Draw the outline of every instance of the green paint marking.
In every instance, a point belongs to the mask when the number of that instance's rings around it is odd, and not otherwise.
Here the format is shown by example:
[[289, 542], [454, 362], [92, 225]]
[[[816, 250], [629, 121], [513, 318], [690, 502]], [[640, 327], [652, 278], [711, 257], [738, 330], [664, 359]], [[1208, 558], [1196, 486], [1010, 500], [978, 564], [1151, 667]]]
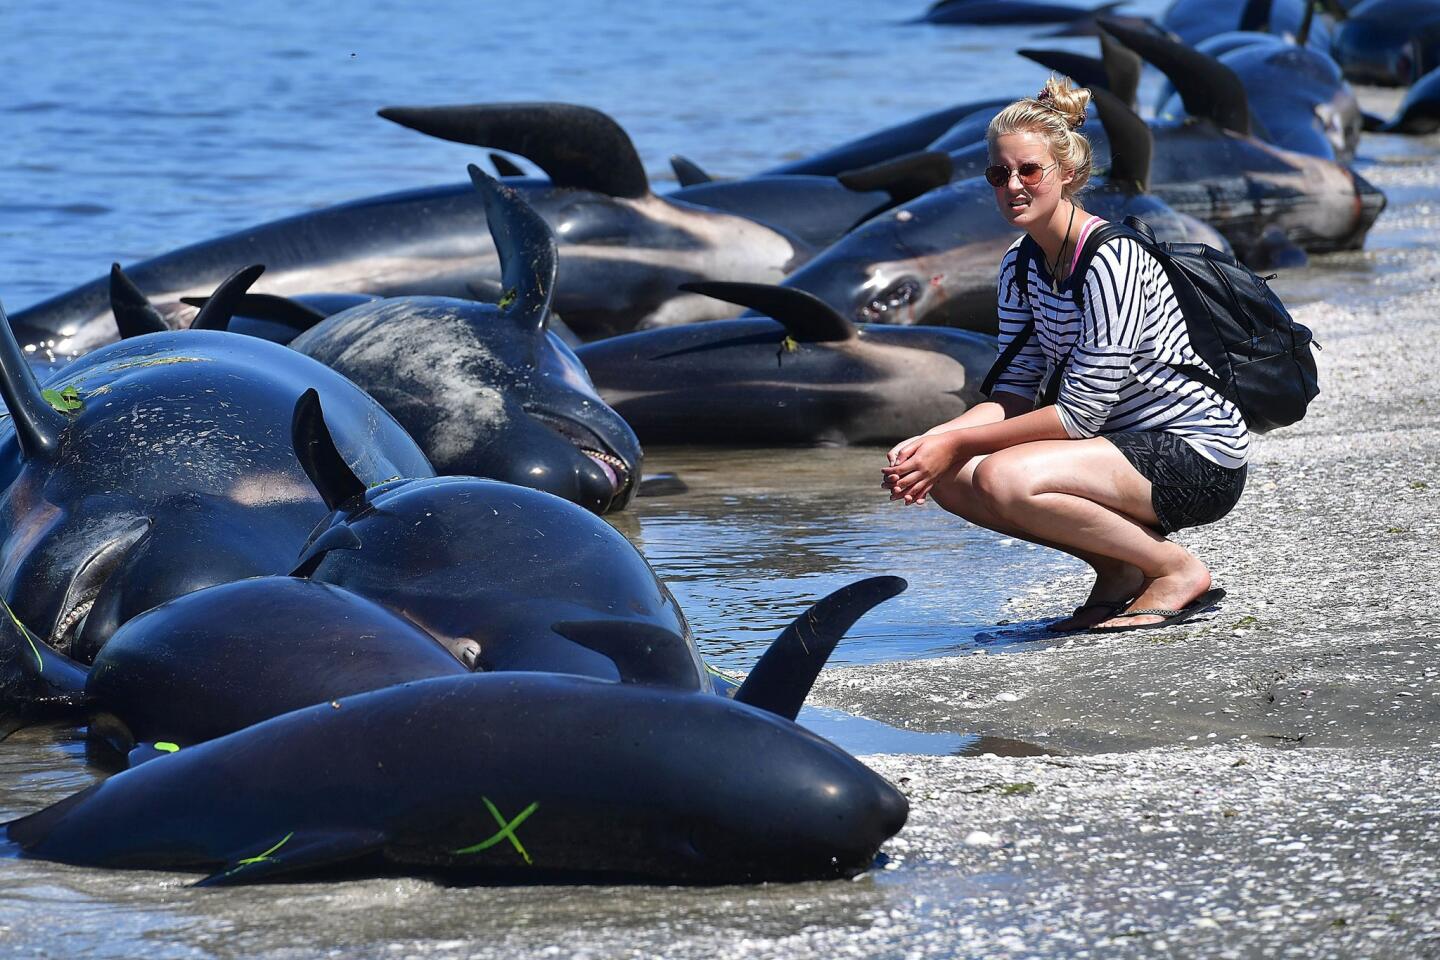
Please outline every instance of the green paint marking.
[[29, 632], [6, 602], [0, 599], [0, 605], [3, 605], [5, 611], [30, 646], [37, 663], [37, 671], [44, 672], [44, 662], [39, 650]]
[[506, 290], [498, 302], [497, 306], [503, 310], [508, 308], [516, 301], [518, 296], [516, 288], [511, 288]]
[[176, 744], [172, 742], [156, 742], [153, 747], [158, 751], [169, 753], [173, 753], [179, 751], [180, 747]]
[[501, 828], [498, 832], [489, 838], [475, 845], [454, 850], [451, 853], [462, 855], [483, 852], [506, 838], [527, 864], [533, 865], [533, 860], [515, 834], [515, 830], [538, 809], [538, 802], [532, 802], [519, 814], [514, 819], [507, 822], [496, 806], [487, 797], [481, 796], [482, 801]]
[[262, 862], [271, 861], [274, 859], [273, 855], [293, 837], [294, 831], [286, 834], [282, 839], [267, 850], [256, 856], [239, 860], [236, 865], [236, 869]]
[[83, 401], [78, 391], [73, 384], [60, 390], [50, 389], [42, 389], [42, 396], [58, 411], [66, 413], [73, 413], [79, 411], [83, 406]]

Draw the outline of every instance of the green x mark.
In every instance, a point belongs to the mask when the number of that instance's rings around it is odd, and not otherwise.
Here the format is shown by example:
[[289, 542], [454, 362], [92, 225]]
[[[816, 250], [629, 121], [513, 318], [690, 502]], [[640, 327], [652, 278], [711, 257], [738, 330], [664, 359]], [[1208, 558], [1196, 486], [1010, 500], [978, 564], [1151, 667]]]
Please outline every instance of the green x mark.
[[454, 850], [454, 854], [461, 855], [481, 852], [507, 839], [527, 864], [533, 865], [533, 860], [515, 834], [515, 830], [538, 809], [538, 802], [533, 802], [523, 809], [514, 819], [507, 822], [496, 806], [486, 797], [482, 796], [481, 799], [501, 829], [491, 837], [475, 845]]

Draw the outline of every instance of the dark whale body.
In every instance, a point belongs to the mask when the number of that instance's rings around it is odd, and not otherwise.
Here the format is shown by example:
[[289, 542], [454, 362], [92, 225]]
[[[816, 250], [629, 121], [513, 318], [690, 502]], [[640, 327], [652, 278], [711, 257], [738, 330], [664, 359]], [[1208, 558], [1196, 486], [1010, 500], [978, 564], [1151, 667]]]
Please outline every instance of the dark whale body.
[[213, 871], [206, 884], [246, 883], [312, 870], [367, 872], [398, 868], [480, 882], [638, 880], [652, 882], [715, 883], [846, 877], [869, 868], [880, 845], [903, 826], [909, 805], [893, 787], [844, 752], [783, 718], [725, 698], [569, 676], [524, 673], [457, 676], [405, 684], [295, 711], [202, 745], [151, 760], [3, 828], [9, 841], [31, 857], [92, 866]]
[[297, 398], [313, 387], [325, 400], [336, 443], [355, 474], [372, 483], [399, 476], [430, 477], [431, 468], [411, 438], [375, 401], [330, 369], [281, 346], [251, 337], [205, 330], [152, 334], [113, 344], [66, 365], [47, 383], [47, 394], [68, 409], [64, 413], [42, 395], [7, 327], [0, 335], [4, 398], [11, 416], [0, 428], [0, 590], [18, 617], [52, 647], [88, 663], [120, 624], [144, 610], [201, 587], [257, 575], [287, 573], [310, 531], [328, 510], [296, 458], [290, 432]]
[[1440, 7], [1431, 0], [1367, 0], [1350, 9], [1347, 17], [1335, 30], [1330, 53], [1353, 82], [1388, 86], [1409, 86], [1440, 65]]
[[799, 291], [735, 284], [710, 284], [691, 287], [740, 304], [765, 309], [774, 317], [741, 318], [631, 334], [584, 346], [579, 352], [603, 396], [632, 424], [645, 443], [726, 444], [889, 444], [924, 431], [938, 421], [957, 415], [979, 400], [978, 386], [995, 357], [995, 339], [961, 330], [852, 324], [823, 303]]
[[290, 347], [341, 373], [376, 399], [412, 434], [439, 474], [489, 477], [544, 490], [600, 513], [625, 507], [633, 496], [643, 461], [640, 446], [631, 428], [599, 398], [571, 349], [547, 329], [558, 263], [555, 239], [546, 223], [512, 190], [472, 168], [473, 181], [482, 196], [502, 268], [502, 305], [439, 297], [405, 297], [373, 301], [330, 316], [291, 341]]
[[116, 748], [128, 751], [136, 742], [165, 741], [182, 747], [218, 737], [301, 707], [408, 681], [470, 672], [450, 652], [408, 620], [377, 605], [325, 583], [280, 576], [252, 578], [205, 588], [148, 610], [121, 626], [95, 659], [84, 687], [89, 706], [113, 716], [116, 721], [98, 724]]
[[[643, 319], [660, 322], [708, 319], [713, 301], [676, 293], [678, 283], [717, 277], [773, 282], [809, 253], [794, 240], [749, 220], [651, 194], [633, 144], [614, 121], [599, 112], [563, 104], [503, 104], [445, 108], [387, 108], [382, 115], [434, 135], [506, 149], [528, 156], [551, 177], [509, 181], [555, 230], [566, 250], [553, 304], [576, 333], [586, 339], [630, 330]], [[289, 296], [317, 292], [470, 297], [493, 286], [501, 272], [485, 226], [484, 205], [469, 183], [397, 192], [305, 213], [178, 249], [125, 269], [177, 326], [191, 313], [179, 298], [206, 295], [220, 280], [250, 263], [264, 263], [268, 269], [261, 292]], [[62, 356], [79, 354], [114, 339], [106, 280], [98, 279], [15, 314], [11, 321], [22, 344], [45, 344]]]
[[552, 495], [496, 481], [454, 476], [364, 489], [337, 507], [329, 520], [315, 529], [311, 546], [344, 537], [347, 547], [320, 551], [308, 572], [312, 579], [332, 584], [401, 614], [480, 670], [549, 670], [621, 680], [627, 667], [589, 641], [597, 623], [609, 625], [613, 643], [628, 635], [652, 653], [648, 671], [670, 686], [696, 690], [709, 688], [682, 611], [637, 550], [616, 529], [584, 509]]

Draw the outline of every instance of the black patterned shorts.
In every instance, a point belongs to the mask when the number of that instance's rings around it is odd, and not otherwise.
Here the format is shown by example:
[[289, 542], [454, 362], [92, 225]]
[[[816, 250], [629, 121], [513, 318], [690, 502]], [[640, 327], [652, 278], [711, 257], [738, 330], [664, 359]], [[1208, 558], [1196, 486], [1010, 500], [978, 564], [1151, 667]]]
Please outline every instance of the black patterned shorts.
[[1152, 485], [1152, 506], [1160, 522], [1161, 532], [1168, 534], [1183, 528], [1211, 523], [1224, 517], [1237, 504], [1245, 485], [1248, 467], [1225, 468], [1208, 460], [1183, 439], [1173, 433], [1145, 431], [1116, 433], [1104, 435]]

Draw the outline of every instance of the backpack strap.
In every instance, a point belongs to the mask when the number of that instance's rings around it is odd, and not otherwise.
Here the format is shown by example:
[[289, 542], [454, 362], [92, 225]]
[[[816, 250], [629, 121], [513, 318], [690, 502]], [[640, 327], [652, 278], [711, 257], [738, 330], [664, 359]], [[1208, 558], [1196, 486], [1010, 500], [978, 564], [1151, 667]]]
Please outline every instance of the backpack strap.
[[[1028, 343], [1034, 332], [1033, 314], [1000, 355], [987, 374], [980, 388], [981, 396], [990, 397], [997, 380]], [[1035, 252], [1039, 245], [1026, 234], [1018, 247], [1014, 278], [1014, 284], [1022, 304], [1028, 308], [1028, 283]]]

